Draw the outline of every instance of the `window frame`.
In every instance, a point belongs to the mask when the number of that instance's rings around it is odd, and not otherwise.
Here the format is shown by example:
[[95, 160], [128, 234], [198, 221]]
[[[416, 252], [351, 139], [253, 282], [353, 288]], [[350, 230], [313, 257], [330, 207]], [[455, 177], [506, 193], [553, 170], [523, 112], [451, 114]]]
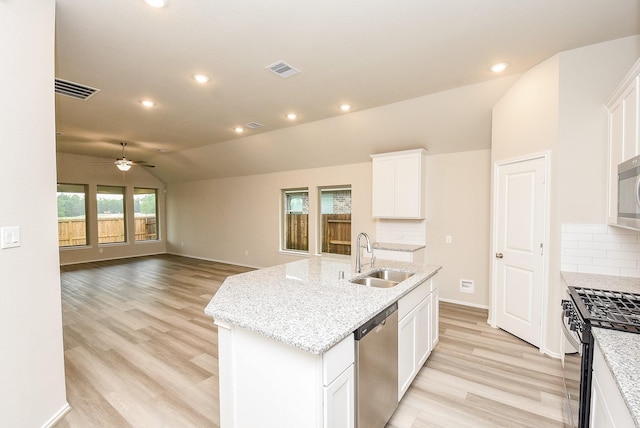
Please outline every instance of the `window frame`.
[[[318, 242], [316, 244], [318, 254], [325, 255], [338, 256], [336, 255], [350, 256], [353, 251], [353, 246], [351, 242], [351, 218], [353, 205], [352, 204], [352, 186], [349, 184], [342, 185], [320, 186], [317, 189], [318, 202], [317, 217]], [[338, 252], [324, 251], [325, 245], [324, 215], [329, 213], [323, 212], [323, 193], [333, 192], [337, 192], [339, 191], [348, 191], [350, 200], [349, 205], [349, 211], [350, 219], [348, 231], [349, 251], [347, 252]], [[332, 212], [331, 214], [341, 215], [346, 213], [338, 213]], [[326, 247], [330, 249], [330, 243], [328, 243]], [[342, 241], [346, 242], [348, 240], [344, 239]], [[336, 244], [340, 246], [345, 244]]]
[[[280, 251], [285, 252], [301, 254], [309, 254], [309, 201], [310, 193], [308, 187], [303, 187], [301, 188], [293, 188], [281, 189], [280, 208]], [[304, 195], [303, 198], [302, 209], [300, 213], [294, 212], [295, 214], [307, 215], [306, 224], [306, 249], [287, 248], [289, 235], [288, 232], [289, 228], [289, 224], [287, 220], [287, 215], [292, 214], [289, 209], [288, 195], [299, 194], [306, 195], [306, 207], [304, 203]]]
[[[70, 191], [74, 188], [82, 188], [84, 196], [84, 243], [60, 246], [60, 241], [58, 237], [58, 248], [61, 250], [79, 248], [88, 247], [90, 246], [88, 213], [89, 212], [88, 199], [89, 193], [88, 184], [66, 183], [57, 183], [57, 209], [59, 209], [59, 198], [61, 193], [81, 193]], [[58, 236], [60, 237], [60, 217], [58, 214]], [[68, 190], [63, 190], [66, 186]]]
[[[136, 243], [155, 242], [160, 241], [160, 224], [158, 210], [159, 212], [158, 195], [159, 193], [157, 188], [145, 187], [133, 187], [133, 198], [132, 196], [134, 219], [134, 229], [137, 229], [137, 219], [136, 214], [142, 214], [140, 213], [136, 213], [136, 195], [147, 195], [154, 194], [154, 208], [155, 230], [155, 238], [139, 239], [137, 230], [134, 230], [134, 242]], [[149, 236], [148, 230], [145, 231], [145, 236]]]
[[[99, 246], [110, 245], [117, 245], [126, 244], [130, 243], [128, 235], [129, 228], [127, 212], [127, 186], [103, 185], [96, 185], [96, 192], [95, 204], [96, 210], [96, 220], [98, 233], [97, 242]], [[113, 241], [101, 242], [100, 229], [101, 214], [99, 208], [99, 196], [105, 194], [118, 195], [122, 194], [122, 217], [123, 227], [122, 234], [117, 236], [123, 236], [123, 240], [119, 241]], [[106, 192], [110, 189], [113, 190], [120, 189], [122, 193]]]

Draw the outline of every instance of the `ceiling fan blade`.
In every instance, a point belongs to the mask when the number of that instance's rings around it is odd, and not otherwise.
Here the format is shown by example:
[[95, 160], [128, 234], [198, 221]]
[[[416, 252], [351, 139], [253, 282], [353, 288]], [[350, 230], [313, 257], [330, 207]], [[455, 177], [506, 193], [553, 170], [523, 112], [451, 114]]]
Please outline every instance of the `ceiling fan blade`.
[[151, 164], [150, 164], [146, 161], [138, 160], [137, 161], [133, 161], [133, 164], [136, 165], [137, 165], [150, 168], [154, 168], [156, 166]]

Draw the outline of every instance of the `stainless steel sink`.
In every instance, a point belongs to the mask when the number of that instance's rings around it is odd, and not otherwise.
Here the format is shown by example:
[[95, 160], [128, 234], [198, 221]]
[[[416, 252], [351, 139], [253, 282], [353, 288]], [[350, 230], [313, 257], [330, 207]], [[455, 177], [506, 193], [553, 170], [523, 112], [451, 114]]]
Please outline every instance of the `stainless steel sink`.
[[353, 279], [349, 282], [365, 285], [370, 287], [381, 288], [389, 288], [393, 287], [399, 283], [397, 282], [383, 279], [367, 276], [355, 279]]
[[386, 270], [379, 270], [368, 274], [369, 277], [376, 278], [397, 282], [401, 282], [413, 276], [413, 272], [405, 272]]
[[378, 288], [390, 288], [395, 286], [399, 283], [413, 276], [413, 272], [407, 272], [387, 270], [382, 269], [370, 273], [363, 277], [361, 277], [350, 280], [350, 282]]

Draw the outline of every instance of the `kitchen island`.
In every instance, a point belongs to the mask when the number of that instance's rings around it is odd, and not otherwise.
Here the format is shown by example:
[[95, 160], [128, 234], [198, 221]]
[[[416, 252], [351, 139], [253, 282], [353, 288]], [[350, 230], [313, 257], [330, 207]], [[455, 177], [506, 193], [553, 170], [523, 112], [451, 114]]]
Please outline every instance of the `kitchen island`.
[[[354, 346], [353, 331], [387, 307], [405, 297], [414, 300], [412, 291], [429, 283], [425, 293], [433, 293], [435, 286], [432, 278], [441, 267], [377, 260], [375, 269], [369, 267], [356, 275], [348, 258], [311, 257], [304, 260], [228, 277], [206, 308], [205, 313], [214, 318], [218, 329], [221, 423], [223, 427], [232, 426], [353, 426], [353, 380]], [[375, 288], [354, 284], [348, 280], [382, 268], [414, 272], [414, 276], [391, 288]]]

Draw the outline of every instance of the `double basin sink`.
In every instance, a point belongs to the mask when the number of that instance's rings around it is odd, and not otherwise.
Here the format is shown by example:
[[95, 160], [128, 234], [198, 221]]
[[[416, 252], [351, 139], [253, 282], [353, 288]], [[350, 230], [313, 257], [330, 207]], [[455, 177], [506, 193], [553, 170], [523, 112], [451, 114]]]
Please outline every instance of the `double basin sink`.
[[370, 287], [381, 288], [391, 288], [414, 275], [415, 274], [411, 272], [387, 270], [383, 269], [371, 272], [365, 276], [355, 278], [350, 280], [352, 283], [365, 285]]

